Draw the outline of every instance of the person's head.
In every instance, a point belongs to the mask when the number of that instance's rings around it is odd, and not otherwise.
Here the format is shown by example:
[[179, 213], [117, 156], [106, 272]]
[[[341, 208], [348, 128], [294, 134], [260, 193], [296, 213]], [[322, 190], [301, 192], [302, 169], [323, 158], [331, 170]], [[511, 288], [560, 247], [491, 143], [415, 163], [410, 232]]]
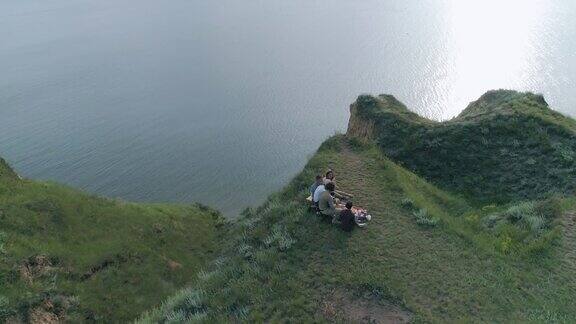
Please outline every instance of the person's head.
[[330, 192], [333, 192], [335, 190], [335, 186], [333, 182], [330, 182], [325, 185], [325, 189]]
[[330, 180], [334, 179], [334, 174], [333, 170], [328, 170], [326, 173], [325, 177]]
[[348, 201], [345, 206], [347, 209], [351, 209], [353, 207], [353, 203], [350, 201]]
[[323, 179], [321, 175], [316, 175], [315, 180], [317, 184], [322, 184]]

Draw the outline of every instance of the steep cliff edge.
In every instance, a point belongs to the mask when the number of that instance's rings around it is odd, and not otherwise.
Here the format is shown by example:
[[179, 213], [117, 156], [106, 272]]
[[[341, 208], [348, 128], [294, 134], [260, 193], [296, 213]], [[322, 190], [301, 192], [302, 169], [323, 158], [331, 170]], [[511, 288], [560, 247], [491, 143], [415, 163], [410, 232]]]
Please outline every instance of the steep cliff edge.
[[[350, 107], [350, 114], [347, 132], [349, 136], [364, 140], [364, 141], [377, 140], [381, 132], [392, 128], [400, 131], [412, 125], [427, 125], [435, 122], [426, 119], [408, 110], [406, 106], [399, 101], [392, 95], [380, 95], [376, 97], [368, 95], [361, 95]], [[390, 126], [388, 122], [392, 123]]]
[[17, 174], [16, 174], [4, 159], [0, 158], [0, 179], [14, 179], [18, 178]]
[[425, 119], [411, 112], [402, 104], [391, 96], [360, 96], [351, 108], [351, 118], [347, 134], [349, 137], [373, 140], [389, 158], [444, 188], [477, 200], [504, 202], [514, 200], [541, 198], [555, 193], [570, 194], [576, 190], [576, 123], [572, 119], [550, 109], [543, 97], [535, 94], [504, 90], [497, 90], [488, 92], [476, 101], [472, 102], [457, 118], [444, 122], [437, 122]]
[[374, 135], [375, 121], [368, 118], [364, 118], [359, 111], [359, 105], [350, 105], [350, 115], [347, 130], [348, 135], [356, 138], [365, 142], [373, 141], [375, 139]]

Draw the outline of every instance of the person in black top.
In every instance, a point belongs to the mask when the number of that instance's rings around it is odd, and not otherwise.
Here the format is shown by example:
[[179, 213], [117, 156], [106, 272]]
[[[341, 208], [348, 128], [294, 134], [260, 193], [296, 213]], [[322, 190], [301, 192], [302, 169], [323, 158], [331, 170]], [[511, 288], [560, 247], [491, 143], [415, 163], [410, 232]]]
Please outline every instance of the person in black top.
[[347, 232], [353, 231], [352, 230], [355, 224], [355, 216], [352, 211], [351, 209], [353, 205], [350, 201], [346, 203], [346, 208], [340, 212], [340, 225], [341, 229]]

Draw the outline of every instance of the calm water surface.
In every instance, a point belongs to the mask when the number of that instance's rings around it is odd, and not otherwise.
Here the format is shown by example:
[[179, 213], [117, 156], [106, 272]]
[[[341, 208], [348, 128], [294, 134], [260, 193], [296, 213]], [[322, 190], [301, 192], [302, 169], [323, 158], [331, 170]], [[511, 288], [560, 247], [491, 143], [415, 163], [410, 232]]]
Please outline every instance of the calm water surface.
[[284, 186], [303, 166], [324, 139], [347, 126], [348, 106], [359, 93], [392, 93], [412, 109], [428, 117], [440, 120], [450, 118], [488, 89], [511, 88], [543, 93], [554, 108], [576, 117], [576, 0], [508, 1], [322, 0], [1, 0], [0, 9], [0, 153], [25, 177], [55, 180], [99, 194], [139, 201], [200, 202], [216, 207], [231, 217], [244, 207], [261, 203], [268, 194]]

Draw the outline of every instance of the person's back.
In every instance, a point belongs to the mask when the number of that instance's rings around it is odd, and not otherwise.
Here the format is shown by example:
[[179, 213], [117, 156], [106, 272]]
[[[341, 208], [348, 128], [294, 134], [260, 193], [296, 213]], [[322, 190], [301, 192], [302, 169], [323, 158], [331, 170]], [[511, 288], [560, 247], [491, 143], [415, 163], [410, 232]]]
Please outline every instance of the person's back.
[[318, 203], [320, 198], [321, 194], [326, 191], [325, 186], [326, 185], [321, 184], [317, 186], [313, 195], [313, 201], [314, 203]]
[[320, 194], [318, 203], [318, 207], [320, 211], [324, 214], [328, 215], [332, 215], [334, 212], [334, 207], [333, 198], [329, 191], [325, 190]]
[[353, 231], [352, 230], [355, 224], [355, 216], [351, 209], [353, 205], [352, 205], [351, 201], [346, 204], [346, 209], [342, 210], [339, 217], [340, 221], [340, 225], [341, 229], [347, 232]]
[[[321, 213], [327, 216], [336, 216], [338, 212], [335, 205], [333, 196], [332, 195], [335, 189], [334, 183], [329, 183], [325, 185], [325, 191], [321, 193], [319, 198], [318, 207]], [[334, 221], [336, 219], [333, 219], [333, 223]]]
[[334, 205], [334, 197], [329, 193], [331, 192], [327, 190], [321, 193], [320, 195], [320, 199], [318, 201], [318, 208], [322, 214], [326, 215], [327, 216], [333, 216], [336, 209]]
[[314, 194], [316, 190], [318, 187], [319, 186], [323, 184], [323, 180], [322, 176], [318, 175], [317, 175], [315, 179], [315, 182], [310, 186], [309, 191], [312, 198], [313, 203], [314, 201]]

